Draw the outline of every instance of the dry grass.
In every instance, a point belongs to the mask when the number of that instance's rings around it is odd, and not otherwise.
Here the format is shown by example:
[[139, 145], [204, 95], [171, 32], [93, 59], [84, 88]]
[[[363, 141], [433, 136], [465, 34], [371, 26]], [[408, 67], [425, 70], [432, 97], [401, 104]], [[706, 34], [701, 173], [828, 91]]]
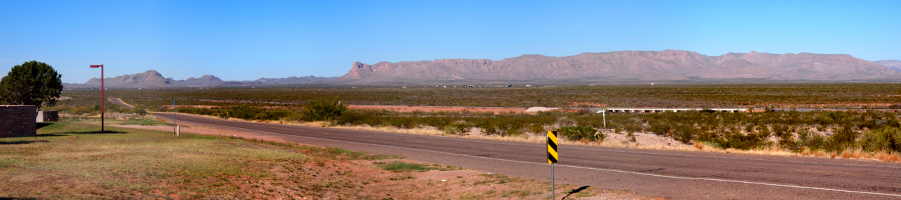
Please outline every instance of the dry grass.
[[876, 159], [887, 162], [901, 162], [901, 157], [899, 157], [898, 153], [892, 152], [876, 152], [874, 156]]
[[[91, 121], [85, 122], [58, 122], [39, 130], [39, 137], [0, 138], [0, 181], [0, 197], [66, 199], [311, 199], [491, 199], [504, 198], [527, 199], [544, 199], [550, 196], [548, 182], [497, 175], [489, 175], [476, 171], [432, 164], [407, 164], [411, 166], [422, 166], [411, 170], [388, 171], [375, 166], [373, 159], [408, 162], [397, 157], [376, 155], [331, 148], [303, 146], [292, 143], [279, 143], [218, 136], [205, 136], [187, 133], [177, 137], [168, 132], [111, 127], [106, 128], [113, 134], [98, 134], [91, 132], [100, 128]], [[618, 193], [590, 188], [574, 195], [578, 197], [611, 196], [615, 198], [644, 197], [631, 193]], [[577, 188], [571, 185], [558, 184], [558, 197], [567, 188]], [[142, 128], [151, 128], [154, 126], [136, 126]]]
[[851, 158], [851, 153], [847, 150], [843, 150], [839, 156], [842, 158]]

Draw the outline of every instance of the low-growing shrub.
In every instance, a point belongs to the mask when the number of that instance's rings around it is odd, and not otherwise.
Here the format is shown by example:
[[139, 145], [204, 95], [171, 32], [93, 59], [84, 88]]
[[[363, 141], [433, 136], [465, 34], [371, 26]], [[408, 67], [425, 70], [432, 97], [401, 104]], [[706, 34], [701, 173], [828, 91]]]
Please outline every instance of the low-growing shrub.
[[345, 104], [341, 104], [339, 100], [335, 99], [317, 99], [315, 100], [308, 101], [304, 108], [303, 113], [303, 119], [308, 121], [329, 120], [337, 119], [339, 117], [347, 110], [347, 106]]
[[888, 152], [891, 151], [901, 152], [901, 129], [892, 127], [886, 127], [886, 128], [864, 131], [858, 143], [858, 144], [863, 150], [871, 152], [884, 151]]
[[470, 131], [470, 130], [474, 125], [471, 123], [463, 121], [458, 121], [448, 125], [446, 125], [441, 129], [446, 133], [444, 134], [453, 135], [462, 134]]
[[577, 141], [585, 139], [589, 141], [603, 141], [607, 137], [603, 133], [599, 133], [596, 129], [590, 127], [574, 126], [564, 127], [558, 129], [559, 134], [564, 137], [572, 141]]

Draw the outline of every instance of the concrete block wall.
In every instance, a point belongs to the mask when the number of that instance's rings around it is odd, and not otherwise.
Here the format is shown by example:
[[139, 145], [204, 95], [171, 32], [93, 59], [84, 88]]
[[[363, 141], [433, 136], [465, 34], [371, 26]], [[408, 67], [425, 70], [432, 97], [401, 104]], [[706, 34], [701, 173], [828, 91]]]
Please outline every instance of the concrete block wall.
[[35, 121], [37, 113], [36, 107], [32, 105], [0, 105], [0, 138], [10, 137], [31, 136], [36, 136], [36, 125]]

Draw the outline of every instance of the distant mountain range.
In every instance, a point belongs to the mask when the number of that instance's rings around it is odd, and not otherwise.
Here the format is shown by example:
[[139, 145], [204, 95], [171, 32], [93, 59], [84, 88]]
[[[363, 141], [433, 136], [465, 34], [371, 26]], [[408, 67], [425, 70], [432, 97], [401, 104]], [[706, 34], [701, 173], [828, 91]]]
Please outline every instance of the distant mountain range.
[[883, 65], [893, 70], [901, 72], [901, 61], [897, 60], [884, 60], [880, 61], [875, 61], [875, 62]]
[[858, 59], [849, 55], [839, 54], [814, 54], [810, 53], [790, 54], [773, 54], [752, 52], [746, 53], [730, 53], [718, 56], [710, 56], [688, 51], [672, 50], [663, 51], [623, 51], [600, 53], [585, 53], [573, 56], [553, 57], [538, 55], [525, 55], [496, 61], [487, 59], [443, 59], [428, 61], [380, 62], [372, 65], [356, 62], [347, 74], [329, 82], [337, 84], [395, 84], [441, 82], [468, 82], [472, 83], [506, 81], [523, 82], [534, 81], [575, 82], [608, 81], [685, 81], [697, 80], [743, 82], [790, 81], [901, 81], [901, 72], [890, 69], [889, 65], [897, 67], [897, 61], [879, 61], [880, 63]]
[[[179, 80], [163, 77], [158, 71], [150, 70], [143, 73], [113, 77], [105, 80], [106, 87], [115, 88], [189, 87], [294, 84], [306, 84], [310, 83], [348, 85], [423, 84], [446, 83], [473, 84], [516, 82], [618, 82], [641, 81], [693, 81], [716, 82], [773, 82], [796, 81], [834, 82], [845, 81], [901, 81], [901, 61], [896, 60], [868, 61], [842, 54], [822, 54], [802, 53], [798, 54], [738, 53], [730, 53], [718, 56], [710, 56], [694, 52], [675, 50], [659, 51], [623, 51], [600, 53], [585, 53], [573, 56], [553, 57], [538, 55], [525, 55], [496, 61], [487, 59], [443, 59], [428, 61], [381, 62], [371, 65], [358, 62], [354, 63], [348, 73], [340, 77], [318, 77], [312, 76], [280, 78], [262, 78], [252, 81], [224, 81], [212, 75]], [[63, 84], [67, 88], [100, 87], [100, 79], [94, 78], [83, 84]]]
[[[185, 80], [175, 80], [171, 78], [167, 78], [155, 70], [149, 70], [140, 74], [124, 75], [105, 79], [103, 85], [108, 88], [148, 88], [171, 87], [195, 87], [218, 86], [262, 85], [290, 84], [309, 83], [329, 81], [336, 77], [317, 77], [313, 76], [297, 77], [294, 76], [285, 78], [262, 78], [252, 81], [224, 81], [219, 78], [212, 75], [205, 75], [198, 78], [189, 78]], [[102, 85], [99, 78], [93, 78], [83, 84], [64, 84], [64, 88], [98, 88]]]

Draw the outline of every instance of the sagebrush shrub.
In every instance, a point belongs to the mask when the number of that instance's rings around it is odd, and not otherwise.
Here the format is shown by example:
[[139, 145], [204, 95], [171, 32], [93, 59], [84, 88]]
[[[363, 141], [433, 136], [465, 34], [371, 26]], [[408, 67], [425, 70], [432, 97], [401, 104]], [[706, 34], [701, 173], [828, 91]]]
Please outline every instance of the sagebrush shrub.
[[578, 141], [583, 139], [587, 139], [589, 141], [603, 141], [607, 137], [603, 133], [599, 133], [596, 129], [589, 127], [573, 126], [568, 127], [563, 127], [558, 129], [558, 133], [562, 136], [572, 141]]

